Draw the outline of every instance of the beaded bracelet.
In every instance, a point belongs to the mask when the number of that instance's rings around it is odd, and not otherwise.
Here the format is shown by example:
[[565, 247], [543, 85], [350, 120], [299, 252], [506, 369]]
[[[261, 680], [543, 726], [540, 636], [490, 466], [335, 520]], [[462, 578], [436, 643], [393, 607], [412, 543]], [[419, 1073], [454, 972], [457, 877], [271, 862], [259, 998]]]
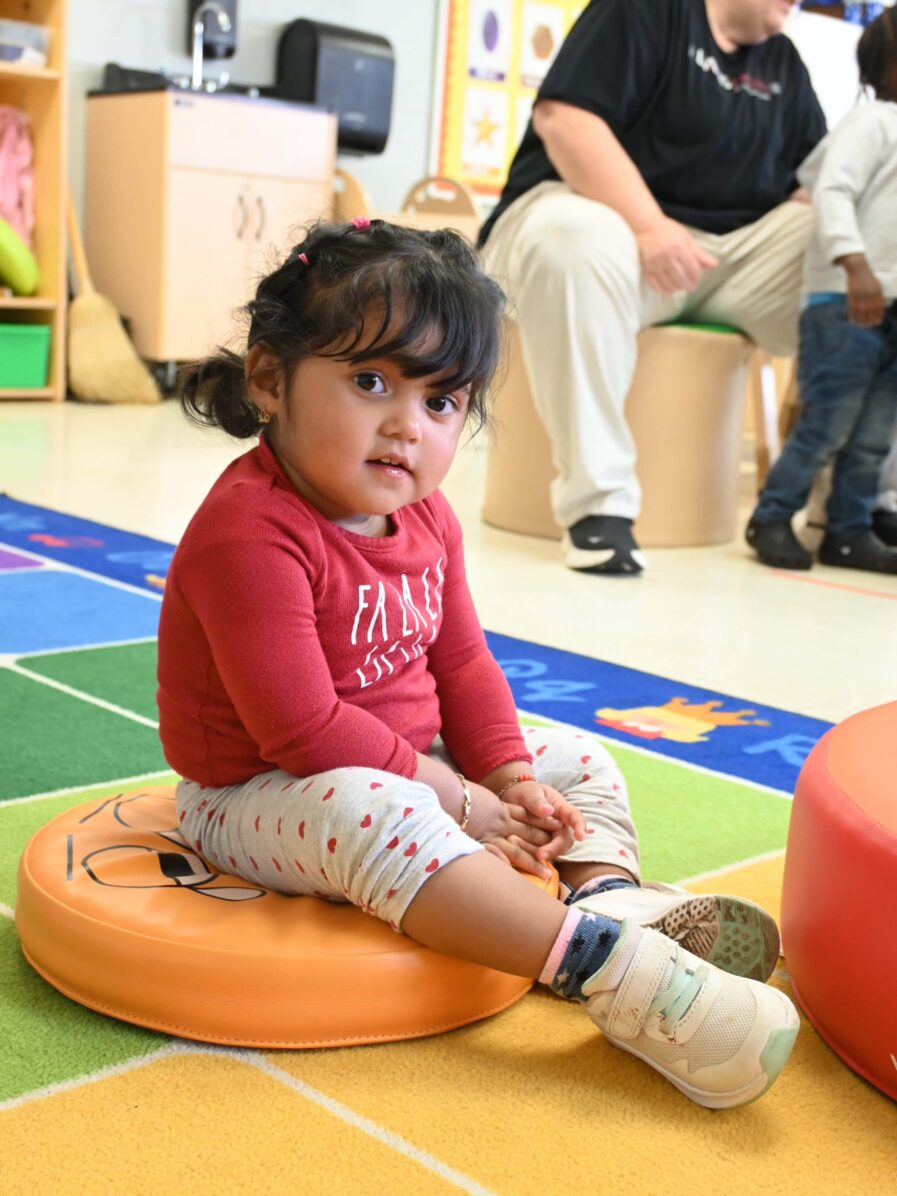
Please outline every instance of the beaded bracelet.
[[497, 796], [500, 800], [508, 789], [519, 783], [526, 782], [532, 782], [536, 780], [535, 776], [531, 773], [522, 773], [516, 775], [499, 789]]

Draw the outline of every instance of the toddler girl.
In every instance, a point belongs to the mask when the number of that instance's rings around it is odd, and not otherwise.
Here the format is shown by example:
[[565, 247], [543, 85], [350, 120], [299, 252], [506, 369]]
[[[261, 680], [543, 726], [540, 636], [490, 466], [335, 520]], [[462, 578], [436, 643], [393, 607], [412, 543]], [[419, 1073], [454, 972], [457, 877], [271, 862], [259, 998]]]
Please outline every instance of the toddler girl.
[[[459, 523], [439, 490], [464, 430], [486, 421], [485, 394], [498, 357], [503, 296], [459, 236], [359, 220], [344, 226], [319, 225], [261, 285], [250, 305], [246, 354], [223, 353], [185, 370], [181, 399], [191, 416], [259, 444], [227, 467], [190, 523], [171, 563], [159, 631], [159, 726], [167, 760], [182, 776], [176, 801], [183, 838], [216, 866], [284, 893], [351, 903], [437, 951], [542, 982], [579, 1003], [614, 1044], [639, 1055], [701, 1105], [732, 1106], [760, 1096], [780, 1072], [798, 1030], [795, 1010], [783, 993], [762, 984], [774, 966], [779, 936], [770, 917], [748, 902], [639, 885], [638, 847], [623, 778], [603, 746], [585, 734], [559, 729], [520, 730], [510, 689], [486, 645], [467, 587]], [[558, 865], [566, 904], [524, 879], [522, 871], [550, 877], [549, 860]]]

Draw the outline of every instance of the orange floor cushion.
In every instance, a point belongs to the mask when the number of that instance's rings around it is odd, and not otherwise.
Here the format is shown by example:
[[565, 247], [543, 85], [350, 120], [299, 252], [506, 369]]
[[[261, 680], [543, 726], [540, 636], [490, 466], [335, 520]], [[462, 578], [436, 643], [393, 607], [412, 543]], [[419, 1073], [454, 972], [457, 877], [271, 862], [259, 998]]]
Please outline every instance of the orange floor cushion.
[[891, 1097], [897, 1100], [897, 802], [894, 776], [897, 739], [897, 701], [857, 714], [830, 730], [808, 756], [797, 783], [785, 861], [781, 918], [784, 951], [796, 998], [815, 1028], [846, 1064]]
[[[277, 894], [215, 870], [186, 846], [177, 833], [173, 788], [129, 792], [89, 802], [60, 815], [36, 833], [26, 846], [19, 866], [16, 922], [24, 955], [40, 975], [68, 997], [103, 1014], [193, 1040], [267, 1048], [312, 1048], [389, 1041], [438, 1033], [481, 1019], [511, 1005], [527, 992], [532, 982], [441, 955], [420, 945], [352, 906]], [[555, 892], [557, 880], [533, 882]]]

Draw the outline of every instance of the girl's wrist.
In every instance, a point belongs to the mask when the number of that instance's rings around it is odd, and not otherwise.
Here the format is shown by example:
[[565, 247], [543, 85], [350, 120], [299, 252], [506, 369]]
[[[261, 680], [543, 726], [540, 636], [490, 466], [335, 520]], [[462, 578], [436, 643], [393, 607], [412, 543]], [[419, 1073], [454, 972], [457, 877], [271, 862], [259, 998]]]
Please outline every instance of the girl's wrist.
[[478, 783], [496, 795], [507, 783], [520, 775], [532, 772], [533, 766], [532, 759], [522, 759], [510, 760], [499, 766], [484, 776], [478, 779]]
[[523, 783], [533, 782], [537, 779], [532, 772], [521, 772], [506, 780], [497, 791], [496, 795], [500, 800], [504, 798], [505, 794], [514, 787]]

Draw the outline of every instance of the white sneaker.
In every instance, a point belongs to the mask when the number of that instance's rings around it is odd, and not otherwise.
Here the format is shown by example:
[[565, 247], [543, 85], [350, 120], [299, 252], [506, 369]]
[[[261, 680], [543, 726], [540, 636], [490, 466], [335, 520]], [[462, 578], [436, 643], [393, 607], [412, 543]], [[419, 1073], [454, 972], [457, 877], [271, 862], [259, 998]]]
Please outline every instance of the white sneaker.
[[628, 886], [585, 897], [574, 904], [577, 909], [606, 916], [620, 921], [629, 918], [674, 940], [698, 957], [731, 974], [764, 981], [772, 974], [779, 952], [779, 933], [774, 919], [758, 905], [738, 897], [721, 895], [694, 895], [680, 888], [654, 883], [640, 887]]
[[797, 1011], [781, 991], [745, 978], [734, 977], [704, 962], [664, 936], [628, 920], [607, 962], [582, 988], [588, 1014], [612, 1044], [643, 1059], [693, 1101], [708, 1108], [726, 1108], [744, 1104], [761, 1096], [775, 1081], [790, 1054], [799, 1026]]

